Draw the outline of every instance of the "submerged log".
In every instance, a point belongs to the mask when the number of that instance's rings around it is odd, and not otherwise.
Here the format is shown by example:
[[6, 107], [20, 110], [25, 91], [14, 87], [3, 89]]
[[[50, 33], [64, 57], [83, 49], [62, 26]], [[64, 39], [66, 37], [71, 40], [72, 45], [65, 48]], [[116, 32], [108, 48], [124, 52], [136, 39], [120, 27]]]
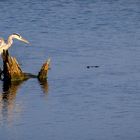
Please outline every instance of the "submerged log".
[[20, 67], [16, 59], [16, 58], [10, 56], [8, 51], [6, 51], [4, 50], [2, 55], [3, 63], [3, 71], [1, 72], [3, 75], [3, 80], [6, 81], [21, 81], [26, 80], [30, 78], [38, 78], [39, 80], [43, 80], [47, 78], [48, 71], [49, 69], [50, 59], [47, 59], [49, 60], [45, 62], [41, 68], [41, 69], [37, 76], [35, 75], [34, 75], [28, 73], [24, 73]]

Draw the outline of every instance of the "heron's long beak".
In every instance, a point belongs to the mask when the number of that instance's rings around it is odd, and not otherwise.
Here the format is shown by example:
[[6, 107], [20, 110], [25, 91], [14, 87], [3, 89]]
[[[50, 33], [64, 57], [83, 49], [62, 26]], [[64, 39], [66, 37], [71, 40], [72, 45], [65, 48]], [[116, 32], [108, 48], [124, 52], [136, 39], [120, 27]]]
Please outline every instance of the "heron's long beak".
[[20, 38], [20, 40], [28, 44], [30, 43], [26, 40], [27, 39], [22, 38]]

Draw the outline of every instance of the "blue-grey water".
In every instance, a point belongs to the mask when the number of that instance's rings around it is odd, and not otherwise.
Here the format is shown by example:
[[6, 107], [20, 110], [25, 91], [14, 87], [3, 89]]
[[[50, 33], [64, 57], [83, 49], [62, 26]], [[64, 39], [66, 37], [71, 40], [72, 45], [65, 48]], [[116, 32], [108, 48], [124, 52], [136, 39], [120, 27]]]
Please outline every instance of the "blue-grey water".
[[8, 87], [1, 81], [0, 84], [0, 140], [90, 140], [140, 140], [140, 0], [39, 0], [41, 1], [27, 0], [22, 1], [14, 0], [0, 0], [0, 36], [6, 39], [8, 35], [14, 32], [20, 33], [22, 36], [30, 41], [30, 46], [16, 40], [10, 50], [11, 55], [16, 57], [24, 71], [29, 72], [33, 74], [37, 74], [41, 66], [46, 59], [51, 58], [51, 69], [48, 74], [47, 82], [41, 83], [36, 79], [30, 79], [22, 83], [13, 84]]

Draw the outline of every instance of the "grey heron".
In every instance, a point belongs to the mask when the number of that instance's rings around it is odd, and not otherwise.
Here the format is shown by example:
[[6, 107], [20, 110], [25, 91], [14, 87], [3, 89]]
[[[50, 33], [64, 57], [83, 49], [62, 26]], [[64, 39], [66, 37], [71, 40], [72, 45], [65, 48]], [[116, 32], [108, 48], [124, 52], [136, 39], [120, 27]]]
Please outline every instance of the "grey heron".
[[7, 50], [11, 47], [13, 43], [13, 39], [16, 39], [26, 43], [30, 43], [20, 35], [16, 33], [14, 33], [12, 34], [8, 37], [8, 39], [6, 43], [3, 38], [0, 38], [0, 54], [4, 53], [3, 52], [3, 50]]

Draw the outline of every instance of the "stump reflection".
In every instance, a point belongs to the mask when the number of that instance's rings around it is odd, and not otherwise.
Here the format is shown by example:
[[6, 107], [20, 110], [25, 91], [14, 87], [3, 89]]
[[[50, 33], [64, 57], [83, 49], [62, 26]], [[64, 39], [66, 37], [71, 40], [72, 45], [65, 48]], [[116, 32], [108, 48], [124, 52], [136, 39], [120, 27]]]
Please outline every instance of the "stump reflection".
[[23, 82], [24, 81], [19, 81], [21, 82], [3, 82], [3, 92], [4, 93], [0, 94], [0, 118], [3, 119], [8, 122], [9, 125], [12, 121], [14, 117], [12, 116], [15, 116], [14, 111], [18, 112], [17, 114], [16, 112], [16, 115], [20, 113], [19, 112], [21, 112], [21, 106], [20, 106], [17, 104], [15, 104], [15, 100], [17, 92]]
[[45, 79], [43, 80], [38, 80], [43, 91], [43, 92], [47, 94], [49, 90], [49, 85], [47, 80]]
[[[23, 108], [23, 104], [17, 104], [16, 102], [16, 98], [18, 91], [19, 90], [21, 86], [25, 81], [16, 81], [12, 82], [3, 82], [3, 93], [0, 94], [0, 119], [4, 120], [9, 124], [11, 124], [14, 119], [20, 116], [21, 113]], [[39, 81], [39, 85], [40, 85], [42, 90], [47, 94], [48, 92], [48, 84], [47, 80], [43, 80], [45, 81]]]

